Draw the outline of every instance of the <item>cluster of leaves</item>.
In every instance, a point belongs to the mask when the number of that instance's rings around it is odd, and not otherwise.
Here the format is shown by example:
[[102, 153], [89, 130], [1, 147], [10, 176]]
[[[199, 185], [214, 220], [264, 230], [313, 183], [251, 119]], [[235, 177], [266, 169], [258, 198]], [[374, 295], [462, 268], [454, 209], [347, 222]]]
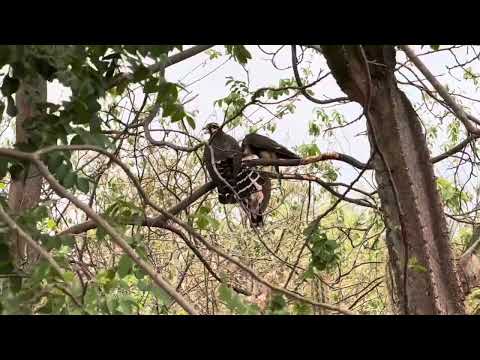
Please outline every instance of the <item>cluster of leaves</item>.
[[253, 95], [254, 98], [260, 98], [265, 96], [271, 100], [277, 100], [283, 96], [288, 96], [293, 89], [297, 86], [295, 79], [289, 79], [280, 79], [277, 87], [262, 88], [254, 92]]
[[466, 204], [470, 199], [470, 195], [467, 193], [459, 189], [447, 179], [439, 177], [436, 181], [437, 183], [437, 188], [441, 196], [443, 201], [447, 207], [456, 212], [458, 212], [461, 210], [462, 204]]
[[[133, 45], [67, 46], [39, 45], [32, 46], [14, 45], [0, 46], [0, 66], [9, 65], [11, 74], [5, 75], [1, 86], [2, 94], [7, 97], [7, 113], [11, 116], [15, 116], [17, 112], [12, 96], [17, 92], [21, 81], [31, 81], [39, 77], [47, 81], [57, 80], [63, 85], [70, 89], [72, 94], [69, 100], [59, 105], [47, 103], [39, 105], [39, 114], [24, 126], [29, 134], [28, 143], [21, 146], [21, 150], [33, 151], [49, 145], [66, 144], [78, 145], [87, 144], [104, 148], [112, 145], [107, 137], [102, 134], [102, 125], [105, 121], [100, 117], [101, 101], [109, 89], [116, 94], [122, 94], [128, 84], [126, 80], [120, 83], [112, 90], [110, 84], [111, 80], [122, 65], [132, 68], [133, 81], [142, 83], [146, 93], [157, 93], [165, 117], [169, 117], [173, 123], [185, 119], [193, 129], [196, 123], [177, 102], [178, 96], [176, 85], [164, 81], [162, 76], [155, 76], [141, 63], [142, 57], [149, 57], [159, 62], [166, 61], [168, 52], [182, 46], [141, 46]], [[69, 160], [71, 155], [66, 152], [50, 153], [47, 159], [50, 171], [68, 188], [75, 188], [87, 193], [89, 189], [88, 181], [74, 174]], [[0, 167], [0, 175], [4, 175], [4, 170], [8, 165], [3, 158]], [[18, 170], [18, 162], [12, 170]]]
[[[44, 81], [57, 81], [71, 91], [71, 97], [60, 104], [38, 103], [37, 115], [23, 125], [28, 134], [28, 143], [19, 145], [17, 149], [30, 152], [51, 145], [78, 145], [87, 144], [106, 149], [114, 144], [102, 133], [110, 125], [100, 110], [107, 95], [121, 96], [132, 83], [141, 83], [146, 94], [156, 93], [164, 116], [169, 118], [171, 122], [186, 120], [193, 129], [195, 122], [178, 103], [177, 85], [164, 81], [163, 74], [153, 74], [143, 65], [145, 57], [164, 64], [169, 52], [175, 49], [182, 50], [182, 46], [104, 45], [29, 45], [2, 45], [0, 49], [0, 68], [5, 67], [9, 72], [2, 78], [1, 91], [7, 103], [1, 102], [2, 109], [6, 107], [8, 115], [12, 117], [18, 114], [14, 98], [22, 83], [35, 84]], [[48, 235], [55, 224], [45, 207], [41, 206], [31, 210], [23, 212], [14, 220], [46, 249], [52, 253], [55, 259], [65, 271], [66, 279], [60, 279], [47, 262], [42, 261], [21, 281], [24, 275], [12, 274], [14, 268], [10, 261], [7, 243], [8, 229], [2, 226], [0, 237], [0, 270], [3, 275], [11, 277], [11, 281], [2, 281], [2, 299], [3, 311], [7, 313], [29, 312], [52, 313], [72, 313], [76, 311], [96, 313], [130, 313], [138, 310], [138, 299], [128, 298], [126, 289], [134, 287], [140, 290], [164, 298], [164, 305], [171, 303], [128, 257], [122, 256], [114, 266], [100, 271], [87, 287], [80, 283], [81, 278], [70, 271], [69, 260], [75, 243], [71, 237]], [[90, 180], [79, 173], [73, 166], [70, 151], [53, 151], [45, 155], [43, 159], [49, 169], [65, 188], [86, 193], [90, 192]], [[126, 199], [116, 198], [107, 209], [105, 216], [120, 232], [125, 232], [127, 223], [137, 223], [144, 218], [143, 211]], [[10, 173], [12, 180], [26, 175], [30, 164], [10, 159], [0, 158], [0, 179]], [[140, 233], [128, 237], [131, 246], [146, 260], [147, 252]], [[96, 233], [96, 240], [102, 243], [107, 236], [101, 228]], [[116, 78], [130, 68], [131, 77]], [[71, 289], [69, 295], [59, 290], [58, 286]], [[72, 301], [71, 296], [77, 299], [83, 309], [78, 309], [78, 304]], [[243, 55], [240, 49], [235, 49], [236, 57]]]
[[449, 139], [453, 144], [457, 144], [458, 142], [461, 131], [461, 124], [459, 120], [455, 119], [448, 124], [447, 130]]
[[219, 228], [220, 224], [219, 221], [214, 218], [211, 213], [211, 208], [210, 208], [206, 206], [203, 206], [198, 209], [194, 215], [195, 221], [196, 226], [200, 229], [204, 230], [207, 229], [211, 229], [215, 230]]
[[479, 85], [479, 81], [478, 79], [480, 76], [474, 71], [472, 67], [467, 67], [469, 68], [464, 68], [464, 73], [463, 78], [466, 80], [471, 80], [475, 86], [477, 86]]
[[299, 146], [297, 150], [300, 156], [304, 157], [308, 157], [315, 156], [322, 154], [320, 149], [316, 143], [312, 143], [308, 144], [303, 144]]
[[[230, 85], [230, 93], [224, 98], [218, 100], [213, 103], [224, 110], [226, 119], [231, 119], [236, 115], [240, 114], [241, 110], [246, 106], [249, 93], [248, 87], [245, 82], [240, 80], [236, 80], [232, 77], [227, 77], [226, 85]], [[238, 116], [227, 125], [232, 128], [240, 124], [242, 120], [242, 116]]]
[[[27, 274], [19, 274], [10, 262], [7, 243], [8, 229], [2, 226], [0, 230], [0, 271], [7, 279], [0, 279], [0, 311], [6, 314], [30, 313], [53, 314], [136, 314], [144, 311], [151, 313], [153, 309], [144, 309], [142, 305], [147, 300], [157, 302], [159, 313], [168, 313], [172, 300], [163, 290], [159, 289], [145, 273], [125, 254], [121, 255], [113, 265], [98, 271], [94, 277], [88, 281], [88, 286], [70, 270], [70, 258], [75, 242], [71, 235], [52, 236], [47, 233], [55, 226], [45, 205], [24, 212], [14, 220], [47, 250], [52, 254], [55, 260], [65, 271], [64, 276], [60, 277], [48, 262], [42, 260]], [[105, 216], [114, 223], [118, 230], [125, 231], [125, 227], [117, 224], [141, 216], [141, 210], [122, 199], [117, 199], [108, 209]], [[145, 242], [140, 233], [127, 238], [129, 243], [143, 260], [148, 260]], [[96, 240], [90, 239], [91, 242], [105, 242], [105, 233], [98, 228]]]
[[[40, 306], [42, 295], [52, 291], [57, 295], [52, 295], [51, 302], [58, 301], [58, 296], [65, 297], [65, 293], [58, 294], [59, 289], [67, 287], [75, 287], [74, 274], [69, 270], [69, 262], [68, 255], [75, 244], [73, 237], [66, 235], [50, 235], [49, 231], [55, 224], [46, 206], [42, 205], [38, 207], [24, 211], [18, 216], [12, 216], [18, 225], [46, 250], [50, 252], [57, 263], [63, 268], [67, 269], [62, 278], [51, 266], [47, 261], [41, 260], [32, 270], [26, 269], [28, 273], [22, 272], [22, 267], [15, 267], [9, 255], [9, 237], [11, 233], [6, 225], [2, 224], [0, 235], [0, 273], [3, 277], [0, 281], [1, 292], [0, 301], [0, 311], [7, 313], [29, 313]], [[8, 210], [7, 204], [2, 204], [3, 208]]]
[[250, 58], [251, 60], [251, 55], [249, 51], [242, 45], [225, 45], [227, 53], [228, 54], [232, 55], [235, 60], [239, 63], [243, 65], [247, 63]]
[[340, 245], [334, 240], [328, 238], [325, 232], [321, 231], [320, 227], [314, 222], [307, 227], [304, 232], [311, 251], [311, 260], [308, 269], [304, 275], [305, 278], [312, 278], [315, 271], [327, 271], [333, 268], [339, 262], [339, 251]]
[[[325, 109], [319, 108], [314, 108], [315, 118], [309, 122], [309, 134], [314, 137], [318, 137], [321, 133], [321, 129], [326, 129], [335, 126], [342, 126], [348, 123], [347, 122], [343, 114], [335, 110], [328, 114]], [[333, 133], [327, 131], [326, 134], [333, 137]]]

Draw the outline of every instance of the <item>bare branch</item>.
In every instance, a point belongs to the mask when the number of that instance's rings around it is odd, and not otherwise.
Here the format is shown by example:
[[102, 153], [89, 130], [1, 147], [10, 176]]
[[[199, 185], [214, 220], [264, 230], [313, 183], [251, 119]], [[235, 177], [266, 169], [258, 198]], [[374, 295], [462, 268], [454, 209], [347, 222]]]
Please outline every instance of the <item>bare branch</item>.
[[[151, 74], [161, 71], [165, 68], [187, 59], [196, 55], [214, 46], [215, 45], [197, 45], [177, 54], [171, 56], [166, 60], [165, 64], [159, 62], [152, 65], [147, 68]], [[113, 78], [111, 82], [107, 85], [107, 89], [114, 87], [123, 81], [127, 80], [130, 81], [133, 79], [133, 75], [131, 74], [122, 73]]]
[[[193, 314], [198, 313], [187, 302], [146, 263], [140, 258], [117, 231], [109, 224], [89, 207], [84, 204], [66, 191], [49, 172], [47, 167], [39, 160], [38, 156], [51, 151], [66, 150], [90, 150], [97, 151], [111, 158], [113, 162], [120, 166], [125, 173], [132, 181], [139, 194], [146, 203], [160, 213], [166, 218], [182, 227], [202, 243], [207, 249], [216, 253], [220, 256], [236, 265], [252, 277], [253, 279], [275, 291], [282, 293], [289, 297], [312, 305], [350, 315], [356, 314], [349, 310], [339, 307], [324, 303], [316, 302], [288, 290], [278, 287], [263, 279], [250, 268], [204, 239], [199, 233], [188, 224], [178, 219], [152, 202], [147, 196], [137, 180], [128, 168], [128, 167], [107, 151], [90, 145], [71, 145], [69, 146], [54, 146], [43, 149], [31, 154], [14, 151], [9, 151], [26, 157], [36, 165], [55, 191], [60, 195], [70, 200], [78, 207], [84, 211], [91, 219], [95, 221], [111, 235], [113, 240], [140, 266], [153, 278], [153, 276], [158, 276], [158, 285], [163, 284], [164, 288], [184, 309]], [[2, 155], [2, 149], [0, 149], [0, 155]]]
[[345, 162], [359, 169], [373, 169], [373, 166], [362, 163], [354, 158], [348, 155], [334, 152], [330, 152], [326, 153], [323, 153], [317, 156], [314, 156], [301, 159], [285, 159], [269, 160], [265, 159], [247, 160], [242, 162], [248, 166], [268, 166], [272, 165], [281, 166], [293, 166], [306, 165], [317, 162], [329, 160], [335, 160]]
[[408, 57], [415, 65], [435, 89], [443, 99], [453, 111], [458, 118], [464, 125], [469, 132], [476, 135], [480, 135], [480, 130], [470, 122], [473, 121], [480, 125], [480, 121], [471, 115], [466, 113], [463, 109], [449, 94], [443, 85], [440, 84], [435, 77], [430, 71], [423, 63], [409, 46], [403, 45], [399, 47], [405, 52]]
[[309, 100], [315, 103], [320, 104], [330, 104], [336, 102], [344, 102], [351, 100], [347, 97], [341, 97], [332, 99], [324, 100], [320, 100], [315, 98], [308, 93], [302, 83], [298, 70], [298, 66], [296, 49], [296, 45], [291, 45], [292, 59], [292, 63], [295, 79], [297, 83], [302, 94]]
[[[215, 188], [214, 182], [208, 182], [194, 191], [192, 193], [190, 196], [184, 199], [168, 210], [169, 213], [176, 215], [187, 208], [196, 201], [202, 196], [206, 194]], [[97, 227], [97, 223], [93, 220], [89, 220], [80, 224], [75, 225], [61, 232], [59, 235], [66, 234], [80, 234]], [[162, 215], [150, 218], [146, 218], [141, 224], [142, 226], [155, 227], [163, 227], [165, 224], [167, 219]], [[139, 225], [133, 222], [129, 225]]]

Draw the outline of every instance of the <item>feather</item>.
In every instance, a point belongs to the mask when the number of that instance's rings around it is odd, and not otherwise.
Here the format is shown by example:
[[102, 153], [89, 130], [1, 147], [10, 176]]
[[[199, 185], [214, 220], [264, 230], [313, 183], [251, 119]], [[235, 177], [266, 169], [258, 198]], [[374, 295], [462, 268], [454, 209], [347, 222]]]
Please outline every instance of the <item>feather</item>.
[[[263, 176], [253, 168], [243, 167], [237, 178], [236, 190], [242, 202], [244, 210], [246, 209], [247, 215], [250, 221], [252, 227], [255, 227], [264, 225], [264, 212], [268, 205], [271, 193], [271, 188], [270, 179]], [[250, 155], [243, 158], [242, 160], [259, 158], [255, 155]]]
[[[231, 204], [237, 202], [233, 193], [231, 187], [235, 188], [236, 183], [236, 179], [241, 168], [241, 149], [236, 140], [232, 137], [224, 132], [215, 124], [210, 124], [206, 127], [214, 129], [210, 134], [209, 144], [205, 148], [203, 156], [203, 162], [212, 180], [217, 187], [219, 202], [223, 204]], [[214, 161], [212, 163], [212, 156]]]
[[263, 151], [266, 151], [277, 155], [277, 158], [282, 159], [301, 159], [298, 155], [289, 150], [285, 147], [279, 144], [275, 141], [265, 136], [257, 134], [249, 134], [245, 136], [242, 142], [242, 149], [244, 153], [255, 154], [261, 157], [260, 153]]

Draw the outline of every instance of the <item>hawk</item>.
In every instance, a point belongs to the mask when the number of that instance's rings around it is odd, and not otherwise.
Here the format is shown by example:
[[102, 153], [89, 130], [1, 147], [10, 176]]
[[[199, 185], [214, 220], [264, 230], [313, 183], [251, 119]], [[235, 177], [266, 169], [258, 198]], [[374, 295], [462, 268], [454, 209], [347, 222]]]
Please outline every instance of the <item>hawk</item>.
[[[236, 190], [242, 202], [242, 209], [246, 212], [252, 227], [264, 226], [264, 213], [269, 203], [271, 195], [271, 182], [269, 178], [265, 176], [263, 176], [253, 168], [247, 167], [242, 165], [242, 169], [237, 178]], [[242, 160], [249, 160], [258, 159], [258, 156], [254, 155], [247, 155], [242, 158]]]
[[[255, 155], [262, 159], [272, 160], [281, 159], [302, 159], [299, 156], [273, 140], [265, 136], [257, 134], [247, 134], [243, 140], [241, 149], [244, 156]], [[279, 173], [279, 167], [275, 166], [276, 173]]]
[[231, 204], [237, 202], [231, 188], [235, 188], [237, 177], [241, 169], [241, 148], [235, 139], [221, 130], [220, 126], [216, 123], [209, 123], [202, 129], [208, 132], [210, 136], [208, 146], [205, 146], [203, 157], [203, 161], [212, 180], [217, 187], [219, 198], [219, 202], [223, 204]]
[[241, 148], [235, 139], [222, 131], [219, 125], [215, 123], [209, 123], [203, 128], [210, 134], [209, 145], [204, 149], [203, 161], [212, 180], [216, 184], [219, 197], [219, 202], [223, 204], [232, 204], [241, 201], [242, 209], [246, 212], [252, 227], [262, 226], [264, 223], [264, 212], [268, 205], [270, 199], [271, 189], [271, 182], [269, 178], [260, 174], [255, 168], [242, 165], [242, 160], [255, 159], [260, 158], [256, 155], [250, 154], [242, 157], [242, 153]]

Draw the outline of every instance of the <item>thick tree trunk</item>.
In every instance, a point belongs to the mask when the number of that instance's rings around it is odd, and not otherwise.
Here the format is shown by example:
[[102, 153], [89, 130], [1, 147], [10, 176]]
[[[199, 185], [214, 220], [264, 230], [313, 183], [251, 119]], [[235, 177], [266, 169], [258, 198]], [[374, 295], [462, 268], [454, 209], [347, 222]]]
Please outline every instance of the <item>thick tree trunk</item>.
[[462, 282], [462, 287], [465, 295], [469, 295], [473, 289], [480, 286], [480, 258], [478, 254], [479, 241], [480, 237], [480, 226], [473, 226], [472, 235], [468, 247], [467, 251], [459, 258], [458, 262], [459, 268], [460, 278]]
[[[28, 78], [21, 80], [19, 89], [16, 94], [16, 104], [18, 112], [16, 118], [16, 144], [25, 143], [28, 139], [28, 135], [23, 126], [30, 119], [38, 113], [37, 104], [46, 102], [47, 90], [46, 81], [39, 77], [34, 78]], [[42, 178], [35, 167], [29, 167], [27, 177], [23, 172], [16, 180], [12, 180], [9, 190], [9, 206], [12, 211], [19, 214], [26, 209], [33, 208], [39, 204], [42, 182]], [[38, 258], [38, 254], [32, 249], [26, 245], [25, 241], [16, 234], [12, 234], [11, 245], [11, 253], [14, 261], [17, 265], [34, 263]]]
[[374, 156], [373, 163], [375, 171], [375, 175], [378, 186], [378, 191], [381, 202], [383, 217], [386, 229], [385, 239], [389, 256], [389, 260], [386, 269], [386, 275], [389, 282], [389, 289], [391, 296], [392, 310], [396, 313], [404, 313], [406, 308], [404, 287], [405, 251], [404, 244], [402, 240], [401, 227], [400, 219], [393, 190], [390, 183], [388, 174], [382, 160], [378, 154]]
[[428, 150], [418, 117], [405, 94], [398, 89], [394, 75], [395, 57], [395, 49], [391, 46], [365, 46], [363, 53], [360, 46], [324, 46], [323, 50], [329, 66], [339, 85], [350, 98], [365, 107], [369, 104], [367, 114], [371, 135], [372, 148], [377, 152], [374, 162], [386, 224], [389, 230], [386, 234], [394, 285], [397, 290], [398, 307], [403, 314], [464, 314], [463, 295], [457, 275], [442, 205], [436, 186], [435, 178]]

